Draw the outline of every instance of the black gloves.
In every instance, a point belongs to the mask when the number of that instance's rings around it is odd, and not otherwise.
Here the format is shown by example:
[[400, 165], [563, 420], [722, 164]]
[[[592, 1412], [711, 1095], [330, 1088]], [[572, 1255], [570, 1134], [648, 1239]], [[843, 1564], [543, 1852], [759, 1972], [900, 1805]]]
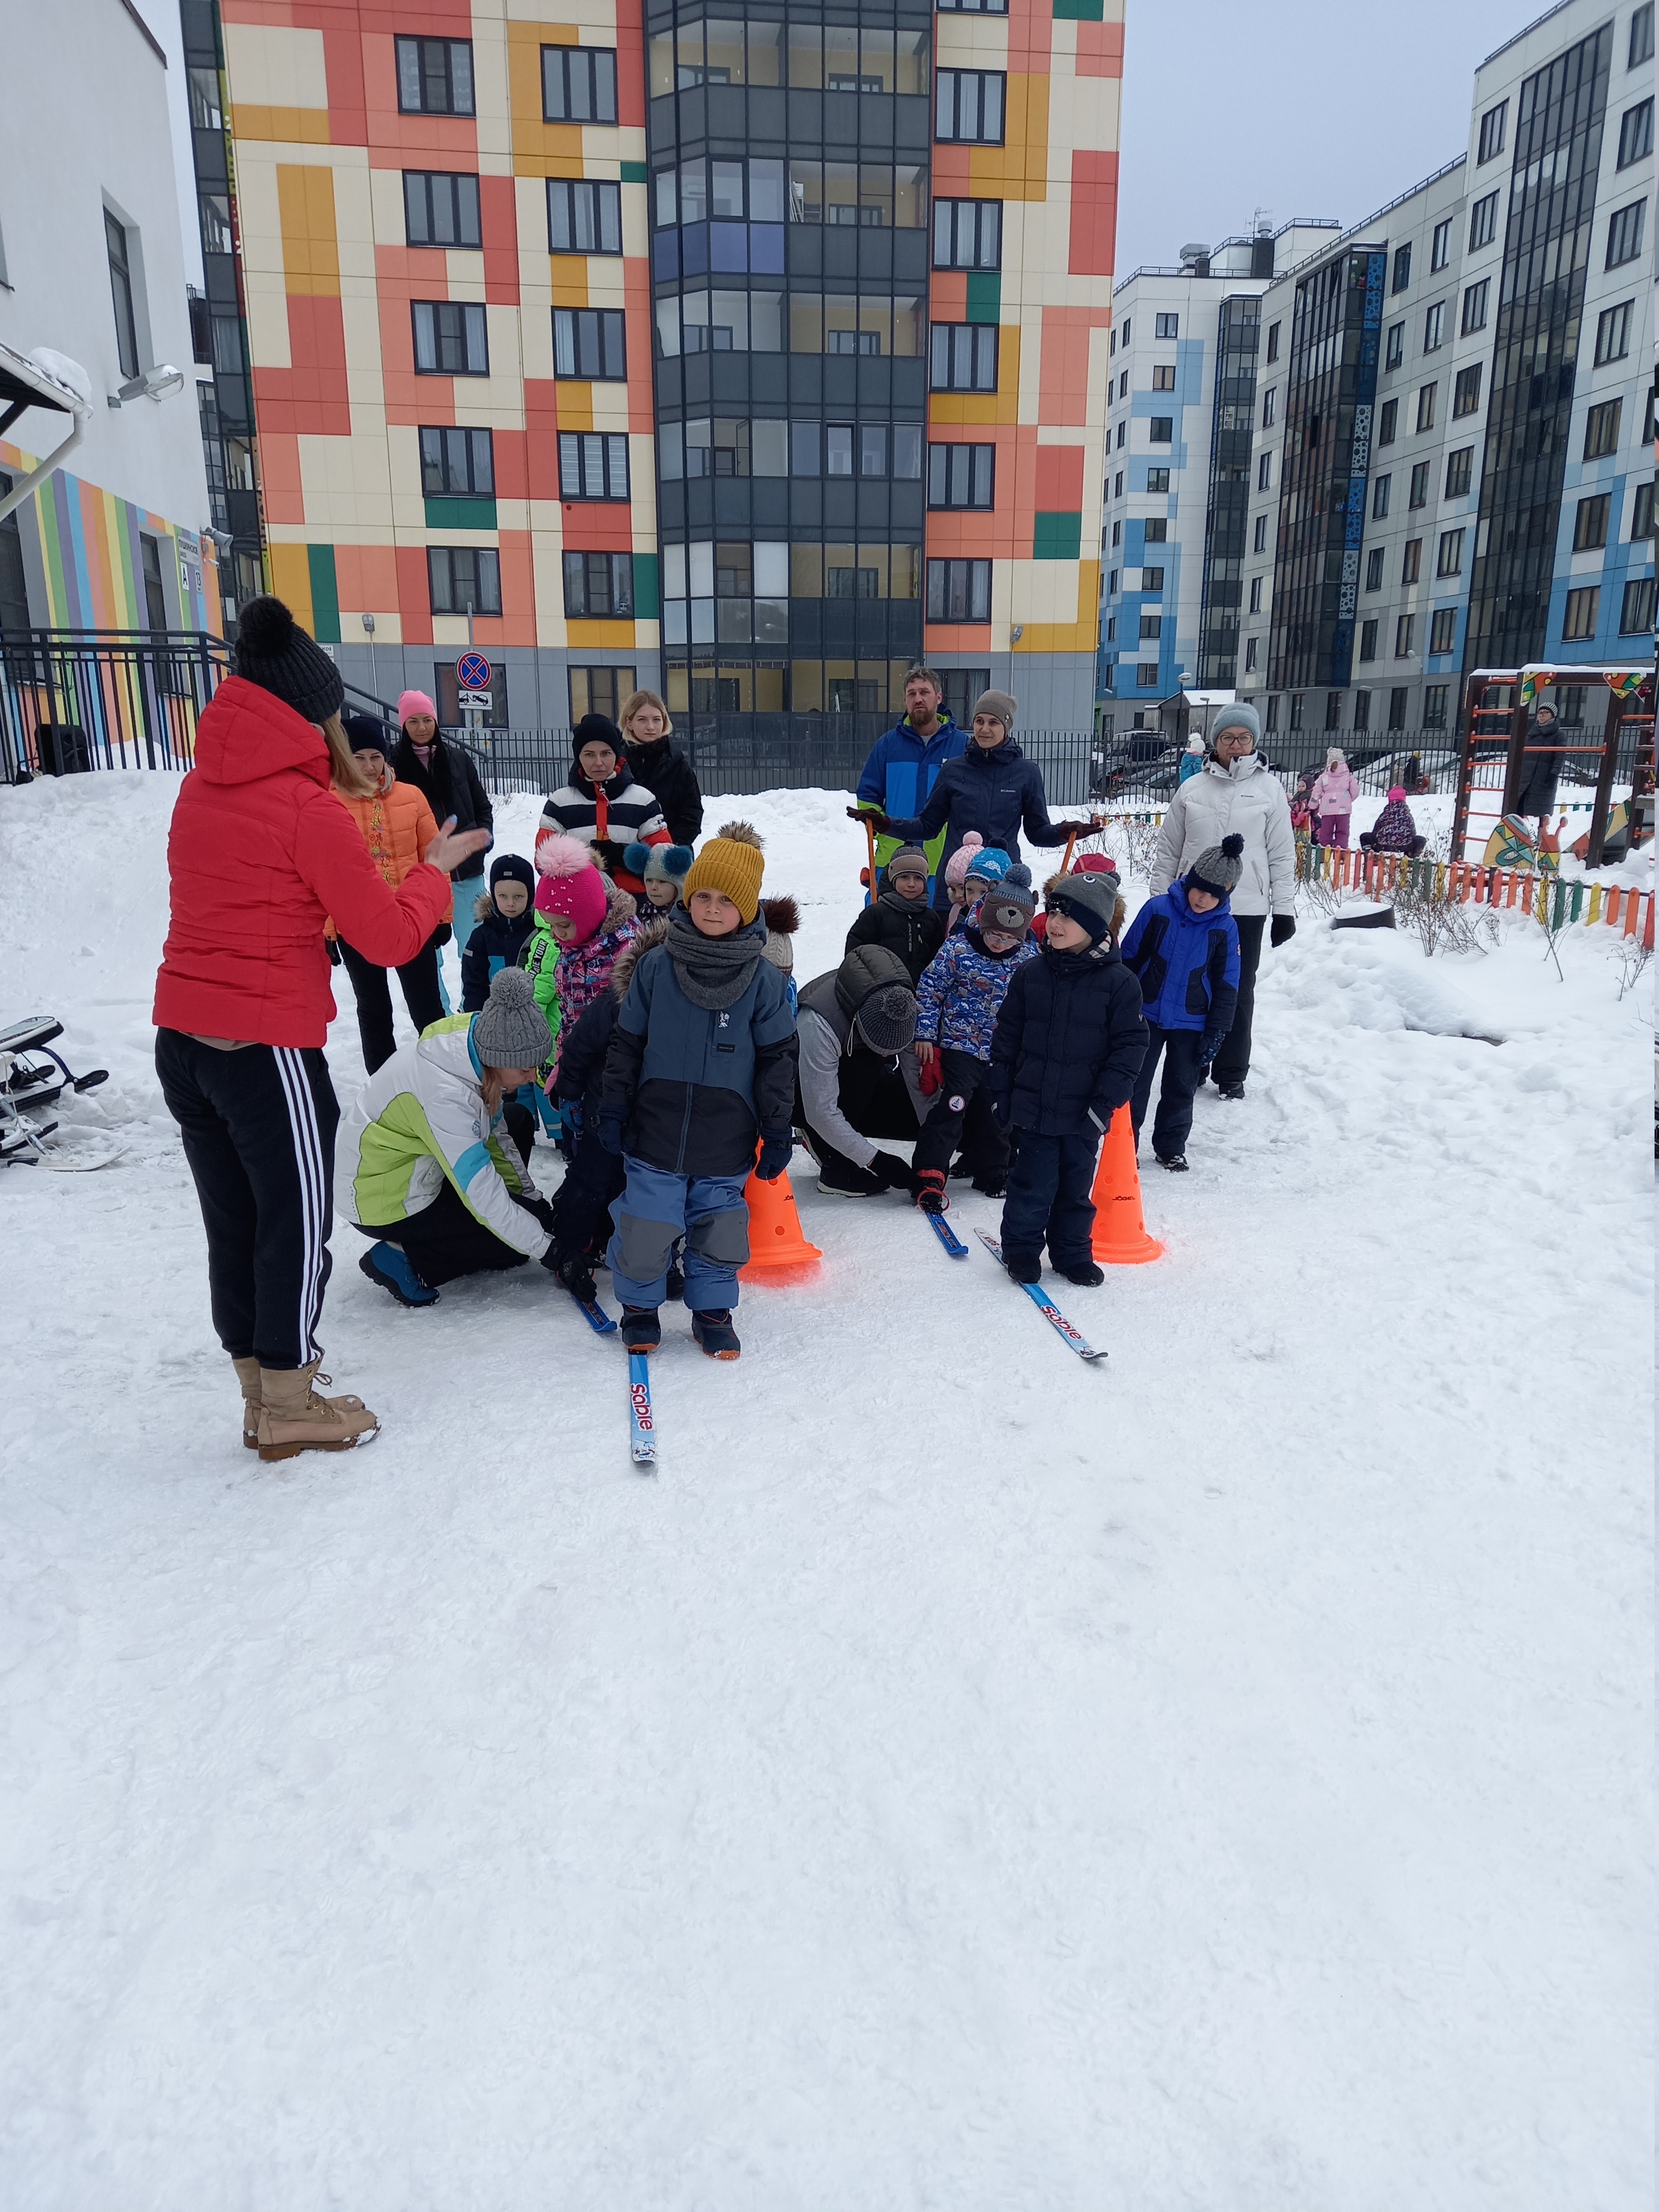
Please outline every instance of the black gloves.
[[877, 1178], [881, 1189], [911, 1189], [912, 1170], [907, 1163], [892, 1153], [878, 1151], [867, 1166], [867, 1171]]
[[331, 966], [337, 967], [343, 963], [337, 939], [325, 937], [325, 940], [329, 961]]
[[539, 1226], [550, 1237], [556, 1233], [556, 1221], [551, 1203], [539, 1194], [533, 1197], [520, 1193], [514, 1193], [514, 1202], [536, 1219]]
[[1278, 948], [1292, 938], [1296, 932], [1296, 921], [1293, 915], [1275, 915], [1272, 921], [1270, 934], [1271, 946]]
[[767, 1134], [763, 1136], [756, 1170], [761, 1182], [770, 1183], [778, 1179], [788, 1167], [793, 1151], [793, 1133], [792, 1130], [780, 1133]]
[[1224, 1040], [1224, 1033], [1206, 1033], [1201, 1039], [1200, 1048], [1200, 1058], [1203, 1067], [1207, 1071]]
[[601, 1144], [607, 1152], [620, 1158], [623, 1149], [623, 1120], [618, 1115], [606, 1115], [600, 1117], [598, 1126], [598, 1134]]
[[440, 924], [434, 933], [431, 941], [434, 947], [441, 948], [446, 945], [452, 940], [453, 930], [451, 924], [445, 922]]

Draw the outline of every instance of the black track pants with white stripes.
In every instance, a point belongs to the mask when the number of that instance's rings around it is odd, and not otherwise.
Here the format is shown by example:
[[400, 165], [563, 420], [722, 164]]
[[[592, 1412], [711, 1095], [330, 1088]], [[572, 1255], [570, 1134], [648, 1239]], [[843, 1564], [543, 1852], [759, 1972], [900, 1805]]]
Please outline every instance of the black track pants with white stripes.
[[316, 1335], [331, 1264], [331, 1185], [339, 1109], [322, 1050], [251, 1044], [228, 1052], [164, 1028], [157, 1034], [156, 1066], [167, 1106], [179, 1125], [206, 1231], [213, 1322], [222, 1344], [232, 1358], [251, 1357], [271, 1370], [295, 1370], [321, 1356]]

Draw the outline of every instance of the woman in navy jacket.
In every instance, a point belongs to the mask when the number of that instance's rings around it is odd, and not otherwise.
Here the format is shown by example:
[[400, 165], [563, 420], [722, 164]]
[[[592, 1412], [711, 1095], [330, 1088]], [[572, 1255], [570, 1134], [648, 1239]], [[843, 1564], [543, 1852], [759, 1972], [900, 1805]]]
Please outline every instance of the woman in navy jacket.
[[1048, 817], [1041, 769], [1024, 757], [1011, 733], [1017, 703], [1009, 694], [988, 690], [976, 702], [973, 716], [973, 741], [963, 754], [944, 763], [920, 815], [906, 820], [849, 808], [851, 818], [873, 821], [878, 832], [925, 844], [948, 825], [946, 839], [935, 877], [934, 905], [949, 909], [945, 867], [969, 832], [978, 832], [986, 847], [996, 847], [1019, 860], [1021, 832], [1034, 847], [1059, 847], [1074, 830], [1085, 835], [1103, 826], [1104, 817], [1091, 816], [1081, 823], [1053, 823]]

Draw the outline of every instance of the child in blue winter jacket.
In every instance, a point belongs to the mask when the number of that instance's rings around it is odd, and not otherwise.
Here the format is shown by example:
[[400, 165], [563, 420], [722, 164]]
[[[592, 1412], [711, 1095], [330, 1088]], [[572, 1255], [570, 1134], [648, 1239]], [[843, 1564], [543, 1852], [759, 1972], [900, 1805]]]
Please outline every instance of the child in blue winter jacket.
[[1188, 1170], [1184, 1147], [1192, 1126], [1194, 1096], [1234, 1019], [1240, 970], [1238, 935], [1229, 898], [1242, 873], [1243, 837], [1234, 834], [1200, 854], [1183, 877], [1141, 907], [1122, 939], [1122, 959], [1139, 980], [1150, 1038], [1131, 1103], [1137, 1141], [1145, 1118], [1160, 1053], [1165, 1071], [1152, 1139], [1160, 1165], [1176, 1172]]
[[[488, 1001], [493, 977], [505, 967], [517, 967], [535, 924], [533, 901], [537, 879], [532, 862], [518, 854], [502, 854], [492, 860], [488, 889], [477, 901], [475, 926], [461, 954], [464, 1012], [482, 1012]], [[512, 1140], [526, 1162], [530, 1158], [542, 1096], [538, 1085], [526, 1085], [502, 1102], [502, 1112]]]
[[946, 1175], [969, 1113], [976, 1109], [974, 1188], [1000, 1197], [1006, 1189], [1009, 1146], [981, 1091], [989, 1076], [992, 1036], [1006, 993], [1018, 966], [1038, 955], [1039, 946], [1029, 933], [1037, 904], [1028, 868], [1016, 864], [984, 892], [972, 921], [947, 938], [922, 972], [917, 988], [916, 1054], [925, 1071], [937, 1061], [942, 1080], [932, 1111], [923, 1124], [913, 1155], [916, 1205], [932, 1213], [945, 1212]]

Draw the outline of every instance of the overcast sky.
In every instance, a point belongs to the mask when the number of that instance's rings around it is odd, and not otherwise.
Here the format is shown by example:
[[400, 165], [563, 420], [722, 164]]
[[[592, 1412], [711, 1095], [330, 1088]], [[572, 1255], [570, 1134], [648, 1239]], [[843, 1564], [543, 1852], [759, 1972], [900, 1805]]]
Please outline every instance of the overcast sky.
[[1236, 0], [1127, 0], [1116, 270], [1121, 276], [1140, 264], [1174, 264], [1182, 245], [1246, 233], [1258, 205], [1270, 212], [1274, 228], [1296, 216], [1334, 216], [1345, 227], [1358, 222], [1466, 149], [1474, 67], [1544, 10], [1538, 0], [1274, 0], [1251, 7]]

